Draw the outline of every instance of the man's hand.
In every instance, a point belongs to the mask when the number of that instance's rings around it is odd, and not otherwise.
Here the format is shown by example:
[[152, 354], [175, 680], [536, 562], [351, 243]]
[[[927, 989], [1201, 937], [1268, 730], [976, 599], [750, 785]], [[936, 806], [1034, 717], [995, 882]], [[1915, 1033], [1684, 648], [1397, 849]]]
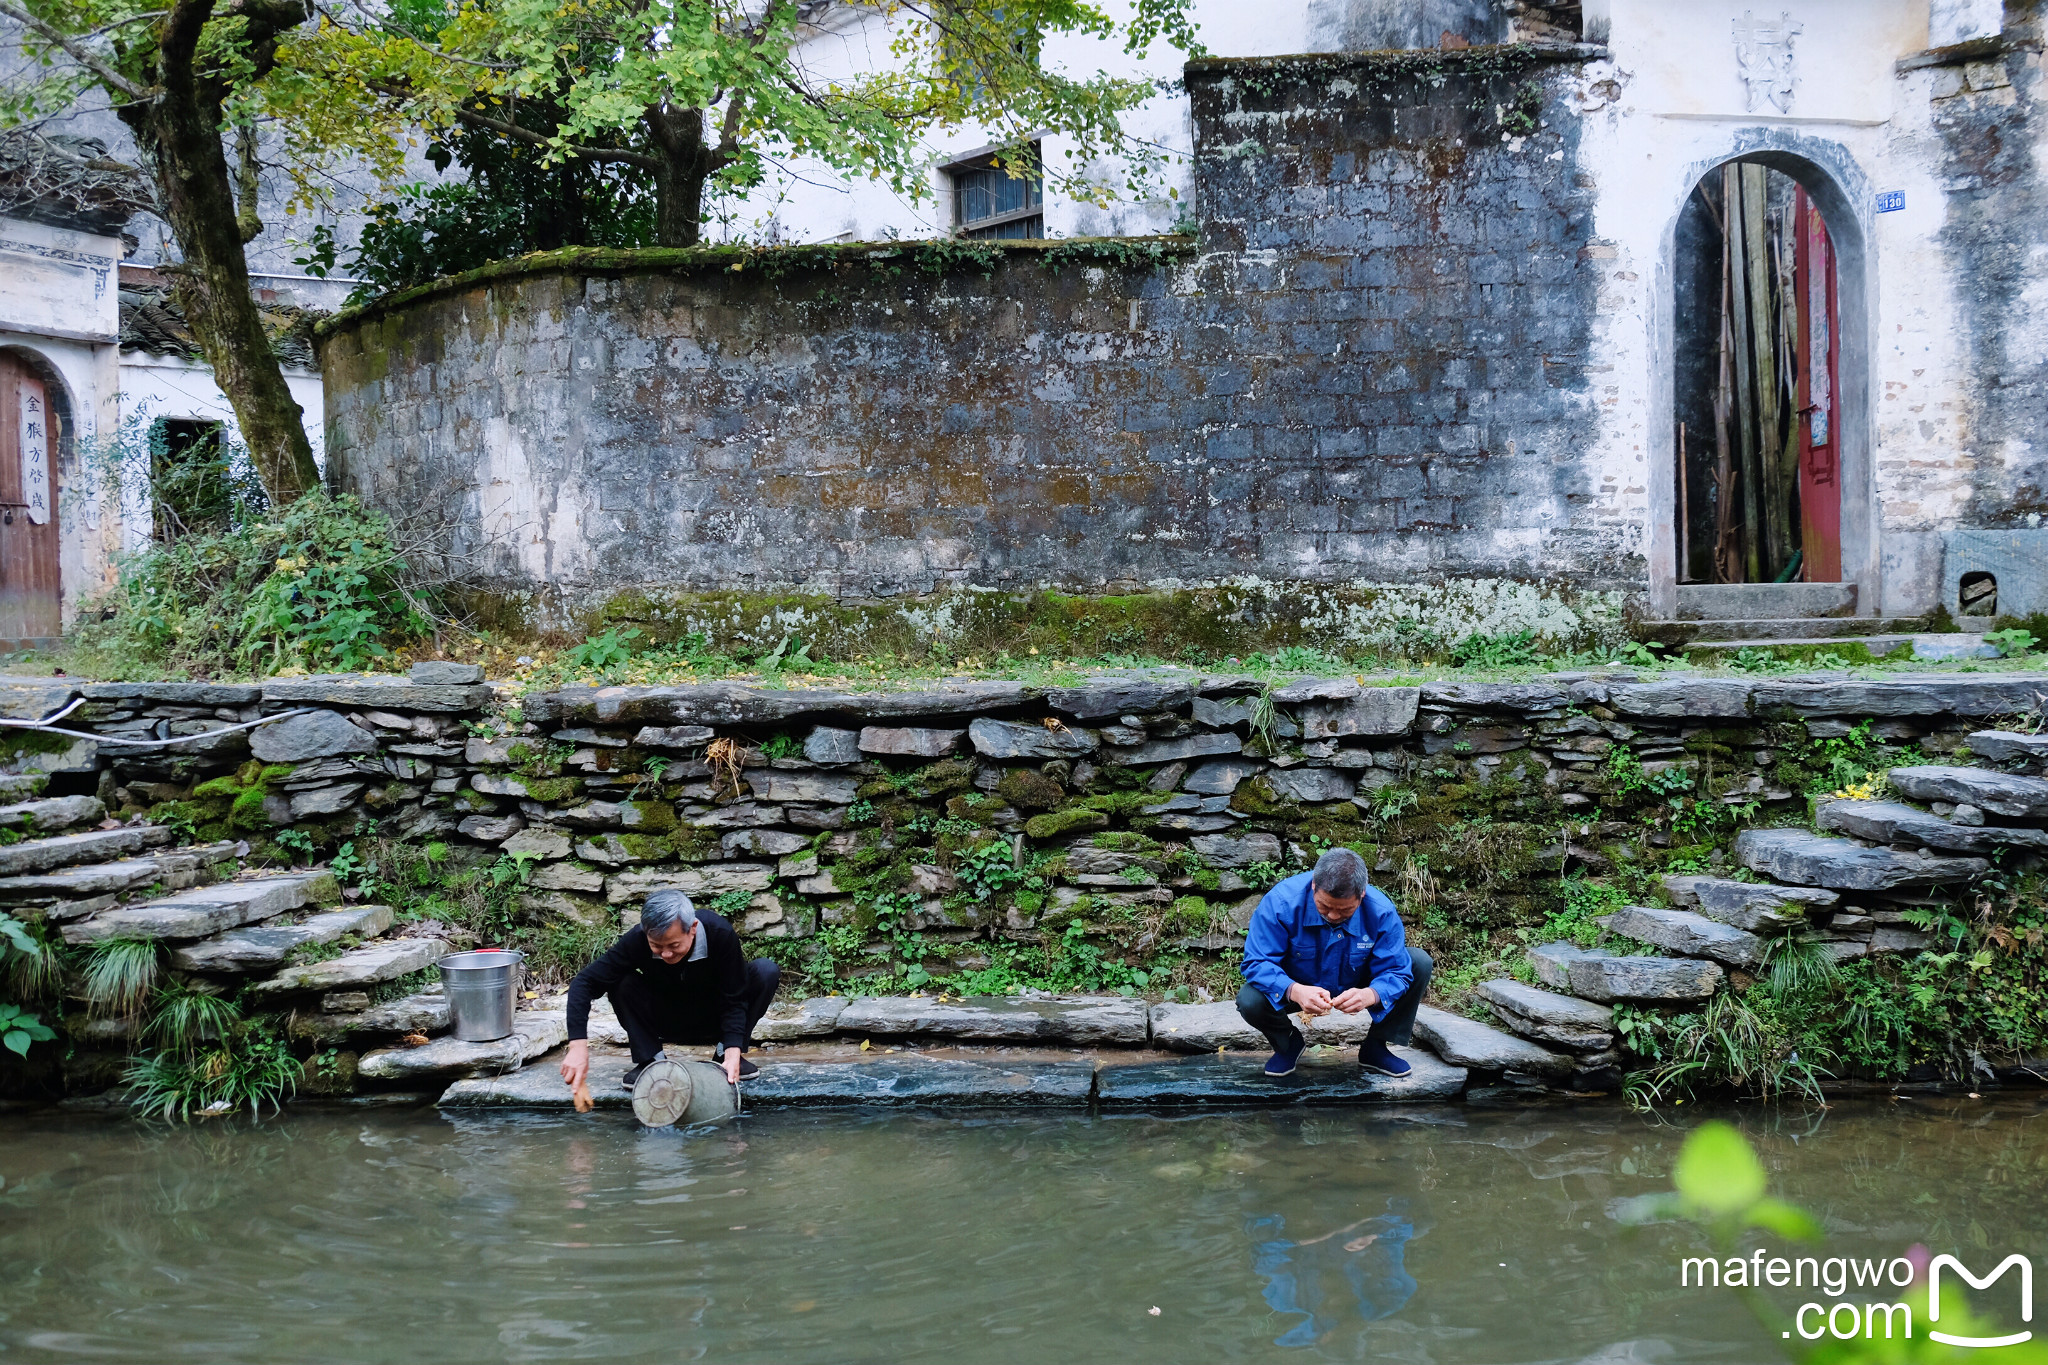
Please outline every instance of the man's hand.
[[737, 1085], [740, 1075], [740, 1071], [743, 1055], [738, 1049], [729, 1047], [724, 1051], [723, 1066], [729, 1084]]
[[1380, 999], [1371, 987], [1348, 989], [1336, 997], [1331, 1003], [1335, 1009], [1346, 1014], [1355, 1014], [1378, 1005]]
[[587, 1081], [589, 1066], [589, 1053], [587, 1040], [576, 1040], [570, 1042], [560, 1066], [560, 1071], [566, 1085], [573, 1090]]
[[1333, 1008], [1333, 1001], [1328, 992], [1322, 988], [1295, 982], [1288, 987], [1286, 998], [1295, 1002], [1304, 1016], [1314, 1018], [1327, 1014]]

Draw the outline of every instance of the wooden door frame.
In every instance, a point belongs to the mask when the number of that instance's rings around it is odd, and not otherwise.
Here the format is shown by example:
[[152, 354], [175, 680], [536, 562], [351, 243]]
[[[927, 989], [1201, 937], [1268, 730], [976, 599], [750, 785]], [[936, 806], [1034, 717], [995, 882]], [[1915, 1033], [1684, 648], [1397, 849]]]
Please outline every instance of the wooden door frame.
[[1827, 227], [1836, 258], [1839, 383], [1837, 405], [1843, 582], [1857, 584], [1857, 615], [1876, 615], [1882, 594], [1874, 477], [1875, 268], [1869, 183], [1849, 153], [1837, 144], [1769, 128], [1749, 128], [1737, 132], [1725, 152], [1686, 165], [1664, 219], [1651, 312], [1651, 380], [1646, 441], [1649, 523], [1645, 531], [1650, 616], [1663, 620], [1677, 617], [1676, 342], [1677, 231], [1680, 215], [1698, 183], [1730, 162], [1756, 163], [1781, 172], [1804, 187]]

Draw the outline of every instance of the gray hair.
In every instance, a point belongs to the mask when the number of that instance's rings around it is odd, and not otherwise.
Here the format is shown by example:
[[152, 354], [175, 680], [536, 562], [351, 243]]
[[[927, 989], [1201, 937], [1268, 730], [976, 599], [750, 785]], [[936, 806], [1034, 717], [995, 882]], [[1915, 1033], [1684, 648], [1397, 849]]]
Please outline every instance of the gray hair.
[[641, 926], [650, 936], [663, 933], [673, 927], [689, 930], [697, 924], [697, 913], [689, 897], [678, 889], [660, 889], [649, 895], [644, 904], [641, 916]]
[[1368, 871], [1362, 856], [1348, 848], [1331, 848], [1320, 857], [1313, 871], [1313, 886], [1336, 900], [1350, 900], [1361, 897], [1368, 883]]

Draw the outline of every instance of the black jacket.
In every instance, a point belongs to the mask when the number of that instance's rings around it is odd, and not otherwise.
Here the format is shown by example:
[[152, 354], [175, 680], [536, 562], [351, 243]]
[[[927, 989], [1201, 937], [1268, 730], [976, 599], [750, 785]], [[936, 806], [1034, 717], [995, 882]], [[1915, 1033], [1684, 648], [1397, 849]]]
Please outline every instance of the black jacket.
[[569, 987], [566, 1013], [567, 1035], [570, 1040], [586, 1039], [591, 1001], [606, 994], [629, 973], [638, 973], [656, 992], [670, 995], [685, 1006], [713, 1006], [704, 1012], [717, 1014], [723, 1042], [732, 1049], [744, 1046], [747, 1033], [747, 983], [744, 960], [737, 935], [727, 918], [701, 908], [697, 913], [698, 933], [706, 936], [707, 956], [701, 961], [684, 960], [673, 965], [662, 962], [650, 948], [645, 930], [638, 925], [624, 933], [605, 953], [580, 972]]

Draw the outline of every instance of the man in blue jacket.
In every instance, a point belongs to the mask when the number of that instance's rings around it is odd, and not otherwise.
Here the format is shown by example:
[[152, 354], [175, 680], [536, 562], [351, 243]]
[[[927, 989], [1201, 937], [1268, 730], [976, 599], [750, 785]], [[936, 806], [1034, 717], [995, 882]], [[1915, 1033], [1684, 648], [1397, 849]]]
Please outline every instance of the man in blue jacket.
[[1334, 1010], [1348, 1015], [1368, 1011], [1373, 1023], [1360, 1050], [1360, 1064], [1367, 1070], [1397, 1077], [1408, 1074], [1411, 1065], [1393, 1053], [1388, 1044], [1409, 1044], [1415, 1012], [1427, 989], [1434, 962], [1421, 948], [1408, 948], [1397, 910], [1389, 897], [1369, 885], [1364, 860], [1347, 848], [1325, 852], [1311, 872], [1284, 879], [1263, 897], [1251, 918], [1242, 973], [1248, 982], [1237, 998], [1238, 1011], [1275, 1049], [1264, 1073], [1275, 1078], [1291, 1074], [1307, 1040], [1287, 1015], [1318, 1018]]

